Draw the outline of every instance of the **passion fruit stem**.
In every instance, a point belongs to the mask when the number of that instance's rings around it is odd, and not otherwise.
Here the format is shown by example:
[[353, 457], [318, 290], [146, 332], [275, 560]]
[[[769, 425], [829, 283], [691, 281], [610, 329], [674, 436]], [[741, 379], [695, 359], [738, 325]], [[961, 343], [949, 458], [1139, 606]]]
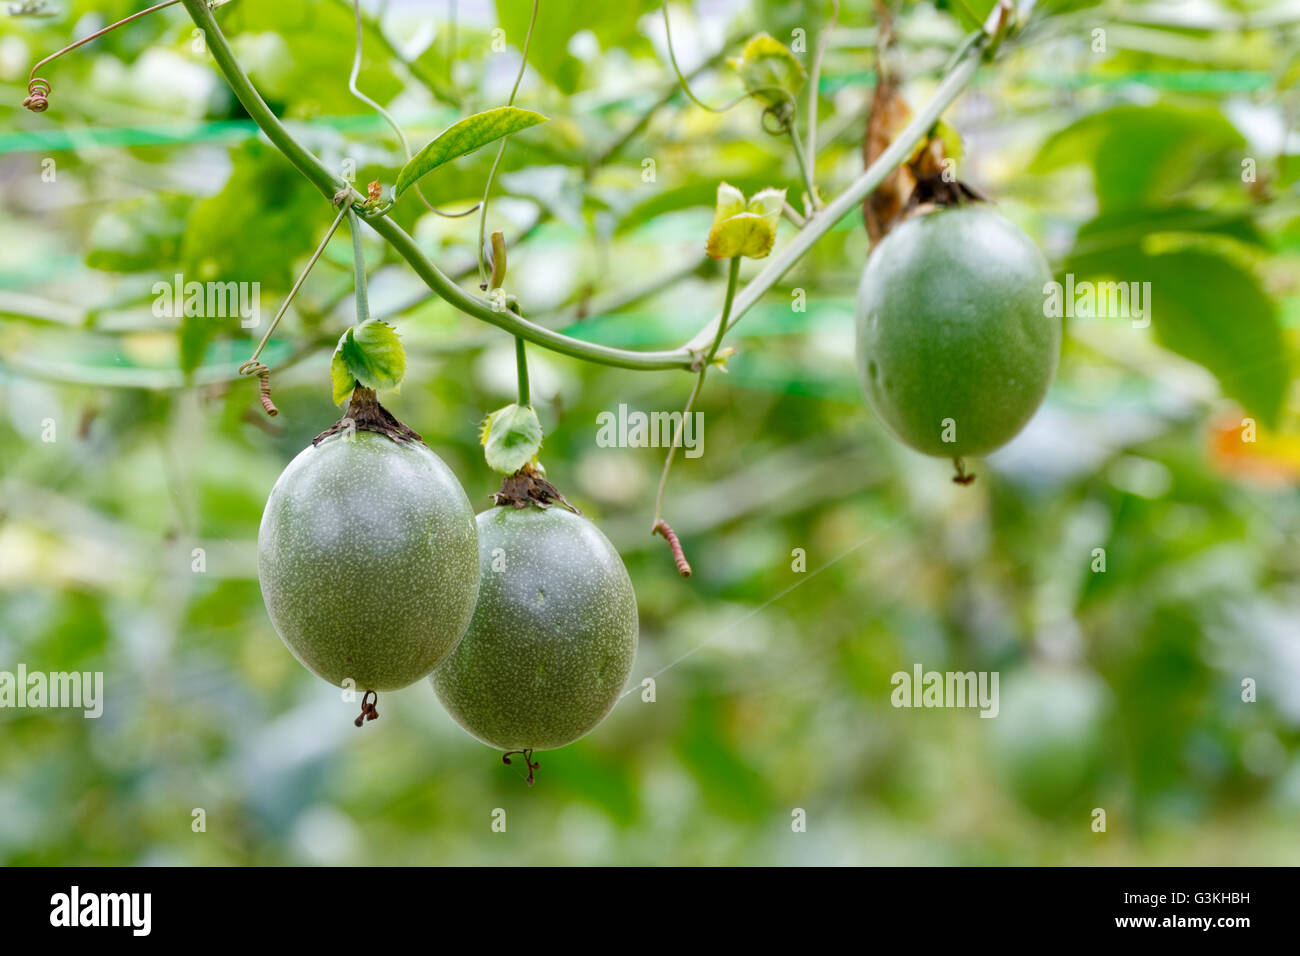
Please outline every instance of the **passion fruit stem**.
[[526, 779], [528, 786], [533, 786], [535, 781], [534, 774], [536, 769], [540, 768], [540, 762], [536, 762], [532, 760], [533, 751], [531, 747], [527, 749], [509, 751], [503, 754], [502, 761], [505, 765], [511, 765], [510, 756], [516, 754], [524, 756], [528, 772]]
[[368, 690], [363, 696], [360, 715], [355, 720], [355, 726], [359, 728], [363, 726], [364, 722], [378, 719], [379, 715], [377, 709], [377, 700], [378, 696], [376, 691]]
[[953, 483], [965, 486], [972, 484], [976, 479], [976, 475], [972, 473], [967, 473], [964, 468], [963, 458], [957, 457], [953, 459], [956, 472], [952, 479]]
[[312, 439], [312, 444], [317, 445], [327, 437], [350, 428], [361, 431], [371, 431], [384, 435], [396, 442], [422, 442], [421, 436], [401, 422], [379, 403], [375, 391], [358, 384], [354, 388], [345, 416]]

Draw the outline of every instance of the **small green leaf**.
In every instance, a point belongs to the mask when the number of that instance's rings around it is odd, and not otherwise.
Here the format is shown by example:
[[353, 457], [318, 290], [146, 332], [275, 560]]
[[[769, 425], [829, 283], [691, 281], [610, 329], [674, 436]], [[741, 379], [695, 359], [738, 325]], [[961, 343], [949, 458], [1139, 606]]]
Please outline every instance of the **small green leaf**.
[[341, 405], [351, 393], [356, 383], [375, 390], [400, 387], [406, 371], [405, 353], [396, 329], [379, 319], [371, 319], [346, 330], [340, 338], [331, 361], [331, 378], [334, 402]]
[[356, 384], [356, 380], [343, 358], [340, 349], [336, 348], [330, 367], [331, 377], [332, 399], [336, 405], [342, 405], [352, 393]]
[[487, 110], [461, 119], [438, 135], [404, 166], [397, 177], [395, 195], [399, 196], [423, 176], [449, 161], [469, 153], [489, 143], [546, 121], [546, 117], [533, 111], [508, 106]]
[[480, 437], [488, 465], [496, 471], [506, 475], [513, 474], [535, 459], [541, 448], [543, 434], [539, 419], [532, 407], [512, 404], [497, 410], [489, 415], [483, 424]]
[[776, 90], [786, 90], [792, 98], [800, 92], [806, 79], [806, 73], [801, 63], [786, 46], [766, 33], [759, 33], [749, 40], [739, 58], [734, 58], [729, 61], [739, 74], [747, 90], [756, 94], [756, 98], [769, 105], [779, 105], [787, 100]]

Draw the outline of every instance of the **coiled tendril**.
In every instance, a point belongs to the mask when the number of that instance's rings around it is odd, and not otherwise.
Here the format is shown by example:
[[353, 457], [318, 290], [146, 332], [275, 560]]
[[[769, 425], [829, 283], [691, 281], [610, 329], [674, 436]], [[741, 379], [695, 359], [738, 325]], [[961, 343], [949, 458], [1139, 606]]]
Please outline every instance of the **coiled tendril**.
[[[117, 28], [149, 14], [180, 2], [180, 0], [163, 0], [165, 1], [130, 15], [79, 40], [59, 50], [36, 63], [29, 74], [28, 95], [21, 105], [33, 112], [39, 113], [47, 110], [49, 106], [48, 98], [52, 88], [48, 81], [36, 75], [37, 70], [46, 64], [71, 51], [92, 41]], [[207, 0], [209, 7], [220, 5], [219, 0]]]
[[256, 375], [259, 380], [259, 399], [264, 409], [269, 416], [274, 417], [280, 413], [270, 397], [270, 385], [269, 368], [264, 364], [255, 360], [250, 360], [239, 367], [239, 375]]
[[51, 84], [46, 80], [39, 77], [34, 77], [29, 80], [28, 87], [28, 95], [21, 104], [32, 112], [40, 113], [49, 109], [48, 97], [51, 91]]

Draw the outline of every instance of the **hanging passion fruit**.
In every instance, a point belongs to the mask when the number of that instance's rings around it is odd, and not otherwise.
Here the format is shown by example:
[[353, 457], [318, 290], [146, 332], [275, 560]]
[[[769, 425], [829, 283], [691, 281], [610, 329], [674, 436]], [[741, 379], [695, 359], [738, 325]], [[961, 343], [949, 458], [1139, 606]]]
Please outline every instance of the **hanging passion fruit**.
[[1039, 407], [1056, 371], [1061, 341], [1061, 320], [1045, 314], [1044, 286], [1052, 277], [1042, 254], [1028, 236], [986, 202], [950, 206], [916, 215], [895, 227], [872, 252], [858, 288], [856, 318], [858, 369], [869, 405], [895, 437], [925, 454], [955, 459], [992, 452], [1016, 435]]
[[295, 657], [316, 675], [335, 685], [375, 692], [402, 688], [426, 676], [449, 655], [464, 634], [473, 613], [479, 585], [478, 538], [466, 493], [445, 463], [360, 388], [344, 421], [354, 426], [328, 430], [287, 466], [270, 493], [259, 531], [259, 580], [272, 624]]
[[477, 606], [464, 640], [430, 678], [444, 708], [464, 729], [480, 740], [505, 752], [522, 752], [533, 770], [532, 751], [562, 747], [592, 731], [614, 707], [629, 677], [636, 653], [638, 620], [634, 589], [620, 556], [602, 532], [586, 518], [558, 506], [546, 507], [524, 502], [523, 507], [497, 506], [477, 516], [482, 583]]

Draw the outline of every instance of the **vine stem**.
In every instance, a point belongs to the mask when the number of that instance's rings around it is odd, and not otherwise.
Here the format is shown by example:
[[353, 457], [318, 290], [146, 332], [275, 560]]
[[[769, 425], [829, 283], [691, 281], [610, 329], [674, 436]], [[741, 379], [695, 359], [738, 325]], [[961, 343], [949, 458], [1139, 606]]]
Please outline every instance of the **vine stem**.
[[703, 386], [708, 370], [720, 347], [723, 339], [723, 330], [735, 300], [741, 256], [731, 257], [725, 299], [722, 313], [723, 319], [710, 347], [700, 360], [698, 376], [674, 433], [674, 437], [662, 471], [656, 495], [652, 534], [660, 525], [662, 518], [662, 504], [667, 481], [676, 452], [681, 440], [686, 421]]
[[[503, 288], [507, 270], [507, 247], [503, 232], [497, 231], [491, 234], [492, 259], [488, 287], [494, 294]], [[530, 391], [525, 342], [523, 338], [515, 336], [518, 392], [518, 404], [523, 407], [531, 407]], [[511, 307], [512, 303], [507, 303], [506, 308]]]
[[[427, 258], [413, 238], [386, 214], [367, 219], [373, 229], [392, 246], [432, 291], [459, 311], [554, 351], [590, 362], [637, 370], [691, 369], [692, 355], [686, 348], [663, 351], [629, 351], [574, 339], [531, 322], [514, 311], [494, 309], [487, 299], [466, 292]], [[363, 197], [304, 148], [290, 133], [261, 97], [236, 59], [228, 41], [203, 0], [182, 0], [193, 21], [204, 33], [215, 62], [240, 103], [277, 149], [325, 196], [331, 200], [342, 187], [355, 203], [363, 202]]]
[[667, 5], [667, 0], [663, 0], [661, 8], [665, 31], [666, 44], [671, 64], [682, 90], [695, 105], [710, 112], [722, 113], [745, 98], [743, 96], [724, 107], [719, 108], [711, 107], [699, 100], [691, 90], [687, 78], [682, 72], [675, 55], [675, 51], [672, 39], [671, 28]]
[[796, 122], [793, 118], [789, 127], [789, 134], [792, 146], [808, 197], [805, 210], [815, 211], [821, 204], [819, 200], [811, 167], [805, 157], [804, 149], [798, 133]]
[[[729, 330], [812, 246], [861, 203], [910, 154], [913, 147], [970, 82], [980, 64], [983, 42], [972, 46], [946, 76], [924, 108], [919, 111], [886, 150], [843, 193], [809, 218], [803, 229], [738, 294], [728, 318], [715, 317], [686, 345], [666, 351], [631, 351], [578, 340], [535, 324], [512, 310], [495, 310], [489, 301], [465, 291], [428, 259], [412, 237], [385, 214], [368, 220], [372, 228], [391, 245], [435, 294], [466, 314], [556, 352], [586, 361], [634, 370], [694, 370], [696, 357], [710, 341]], [[260, 96], [235, 56], [205, 0], [181, 0], [194, 23], [203, 30], [215, 63], [240, 103], [277, 149], [329, 200], [343, 187], [356, 203], [364, 198], [331, 171], [293, 137]]]
[[[362, 17], [365, 27], [385, 48], [391, 57], [399, 63], [417, 81], [427, 88], [434, 98], [450, 106], [459, 107], [461, 103], [459, 96], [455, 91], [446, 87], [426, 68], [419, 61], [408, 58], [388, 36], [379, 21], [363, 11]], [[355, 0], [337, 0], [343, 5], [351, 8]]]

